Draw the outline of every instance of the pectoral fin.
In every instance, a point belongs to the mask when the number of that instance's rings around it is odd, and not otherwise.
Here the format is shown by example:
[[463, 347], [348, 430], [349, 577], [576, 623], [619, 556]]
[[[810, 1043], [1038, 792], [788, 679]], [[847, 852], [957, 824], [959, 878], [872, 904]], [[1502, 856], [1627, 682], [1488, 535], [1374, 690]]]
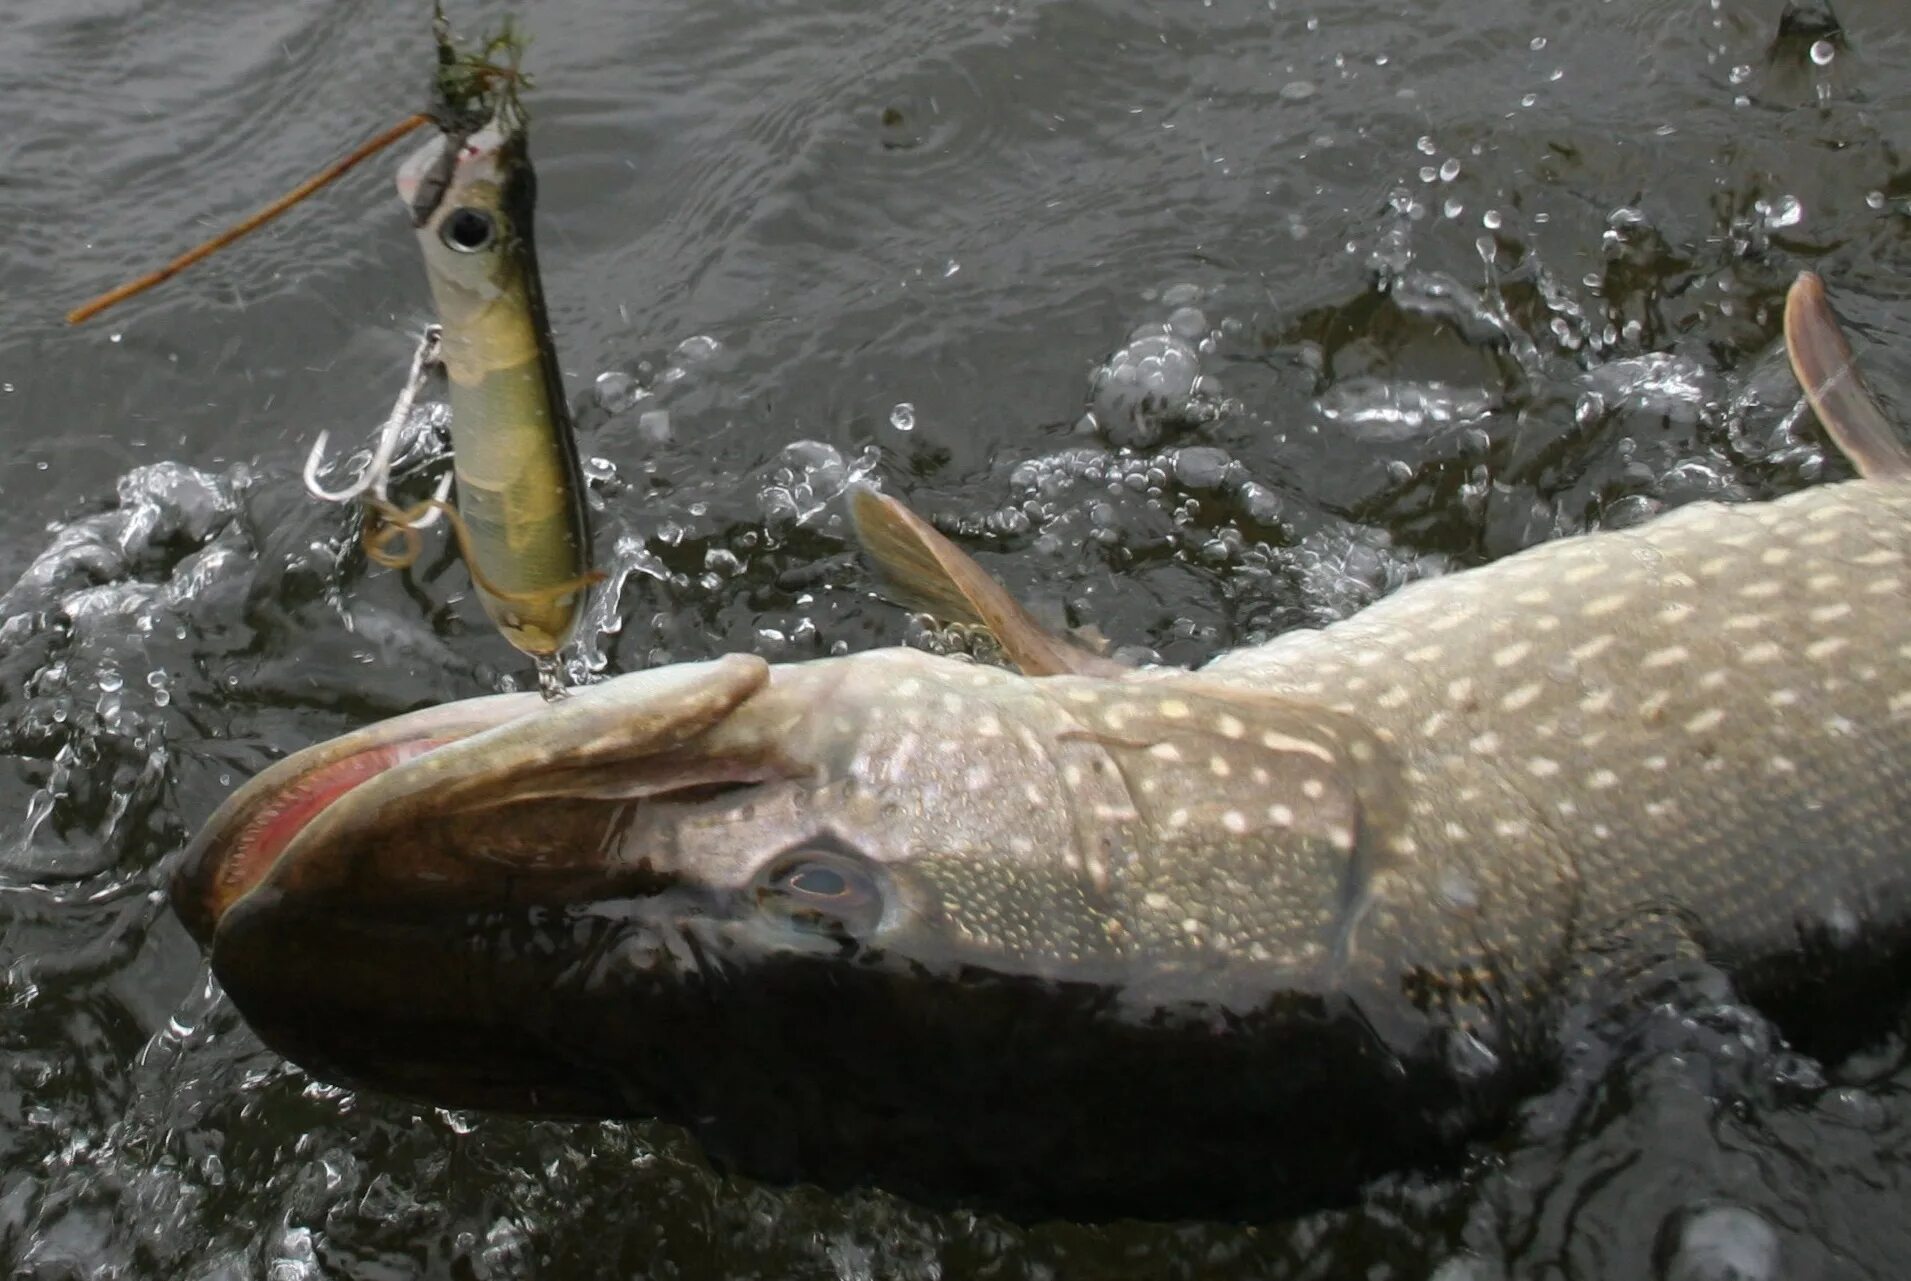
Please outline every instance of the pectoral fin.
[[860, 484], [850, 491], [851, 514], [861, 546], [898, 593], [941, 620], [987, 628], [1017, 667], [1030, 677], [1069, 674], [1111, 676], [1125, 674], [1129, 669], [1045, 628], [969, 556], [900, 502]]
[[1827, 302], [1822, 280], [1811, 272], [1801, 273], [1788, 294], [1785, 316], [1785, 338], [1790, 363], [1821, 425], [1862, 476], [1875, 478], [1911, 476], [1911, 454], [1860, 377], [1847, 342]]

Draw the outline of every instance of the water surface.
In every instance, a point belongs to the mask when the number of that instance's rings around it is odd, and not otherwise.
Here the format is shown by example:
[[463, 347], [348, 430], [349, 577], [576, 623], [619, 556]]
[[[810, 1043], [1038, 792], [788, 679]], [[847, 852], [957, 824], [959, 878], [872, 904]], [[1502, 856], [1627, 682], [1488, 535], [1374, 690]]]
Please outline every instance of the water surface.
[[[920, 637], [850, 553], [833, 496], [868, 471], [952, 528], [1015, 589], [1047, 610], [1178, 663], [1348, 612], [1402, 582], [1703, 497], [1759, 498], [1843, 473], [1795, 401], [1775, 340], [1783, 288], [1802, 266], [1824, 273], [1878, 391], [1911, 406], [1911, 39], [1896, 0], [1840, 0], [1844, 34], [1781, 33], [1779, 0], [1433, 0], [1387, 7], [1347, 0], [549, 3], [530, 12], [545, 281], [592, 477], [600, 555], [617, 585], [580, 661], [610, 671], [743, 649], [791, 659]], [[167, 860], [231, 787], [289, 751], [384, 714], [528, 681], [444, 552], [404, 575], [366, 566], [346, 517], [305, 498], [296, 471], [314, 437], [365, 434], [387, 410], [429, 303], [384, 163], [156, 294], [73, 332], [63, 311], [235, 218], [418, 104], [429, 51], [421, 15], [379, 0], [14, 0], [0, 60], [0, 560], [0, 690], [0, 1261], [30, 1278], [1403, 1277], [1896, 1277], [1911, 1249], [1905, 1206], [1911, 1079], [1901, 1040], [1832, 1068], [1797, 1057], [1703, 965], [1663, 976], [1574, 1053], [1565, 1079], [1455, 1173], [1386, 1181], [1357, 1206], [1268, 1224], [1033, 1226], [723, 1178], [668, 1127], [534, 1123], [440, 1112], [321, 1086], [262, 1049], [220, 999], [160, 895]]]

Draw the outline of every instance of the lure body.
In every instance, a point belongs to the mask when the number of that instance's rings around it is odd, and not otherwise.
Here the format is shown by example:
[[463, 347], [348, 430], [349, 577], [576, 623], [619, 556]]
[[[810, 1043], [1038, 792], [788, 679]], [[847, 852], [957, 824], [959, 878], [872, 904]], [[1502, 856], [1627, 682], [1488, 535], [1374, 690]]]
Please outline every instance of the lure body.
[[532, 237], [535, 181], [522, 124], [514, 111], [504, 110], [470, 136], [440, 135], [421, 146], [401, 168], [397, 184], [416, 226], [427, 274], [443, 330], [442, 357], [448, 376], [458, 511], [466, 528], [466, 551], [485, 612], [515, 647], [537, 658], [553, 655], [571, 636], [586, 601], [589, 579], [589, 545], [581, 471], [546, 314]]

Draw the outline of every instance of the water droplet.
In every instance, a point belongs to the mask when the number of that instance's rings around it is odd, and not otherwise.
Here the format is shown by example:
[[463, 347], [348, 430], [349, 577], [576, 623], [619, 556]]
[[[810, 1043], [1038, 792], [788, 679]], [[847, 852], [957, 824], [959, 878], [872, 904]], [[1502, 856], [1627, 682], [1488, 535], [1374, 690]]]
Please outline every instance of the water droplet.
[[1835, 45], [1829, 40], [1821, 39], [1814, 42], [1810, 49], [1810, 57], [1813, 63], [1820, 66], [1827, 66], [1833, 61], [1836, 55]]
[[593, 391], [598, 404], [606, 411], [613, 414], [626, 410], [649, 394], [631, 374], [620, 371], [608, 371], [599, 375], [595, 381]]
[[891, 426], [899, 432], [912, 432], [916, 425], [916, 415], [914, 405], [909, 402], [900, 402], [893, 407], [889, 419]]
[[468, 1113], [439, 1108], [437, 1113], [442, 1123], [455, 1134], [462, 1136], [472, 1134], [477, 1129], [477, 1119]]
[[646, 441], [653, 444], [667, 443], [672, 437], [671, 421], [669, 411], [662, 409], [651, 409], [638, 416], [637, 427], [639, 436]]
[[1769, 229], [1779, 229], [1798, 225], [1803, 220], [1804, 214], [1801, 202], [1794, 196], [1787, 194], [1769, 202], [1759, 202], [1759, 206], [1764, 216], [1765, 226]]
[[1458, 177], [1461, 171], [1461, 164], [1456, 158], [1449, 158], [1440, 166], [1439, 175], [1442, 182], [1451, 182]]
[[[533, 657], [540, 693], [546, 702], [555, 702], [568, 694], [568, 679], [563, 661], [555, 654], [543, 654]], [[453, 1114], [445, 1113], [447, 1119]]]

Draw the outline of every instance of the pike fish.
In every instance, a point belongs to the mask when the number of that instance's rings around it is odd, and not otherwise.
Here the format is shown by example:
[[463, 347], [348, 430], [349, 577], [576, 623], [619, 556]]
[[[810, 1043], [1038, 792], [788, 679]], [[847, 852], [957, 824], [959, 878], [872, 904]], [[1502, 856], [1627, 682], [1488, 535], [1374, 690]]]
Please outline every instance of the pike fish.
[[532, 237], [535, 180], [520, 111], [508, 97], [486, 125], [469, 134], [435, 134], [402, 164], [397, 181], [399, 193], [412, 217], [443, 332], [440, 352], [448, 377], [457, 504], [465, 532], [464, 545], [478, 594], [489, 617], [515, 646], [532, 656], [553, 656], [569, 638], [583, 610], [591, 577], [581, 471], [546, 313]]
[[866, 547], [896, 580], [995, 631], [1020, 674], [900, 648], [780, 666], [744, 654], [624, 675], [547, 706], [533, 694], [480, 698], [405, 715], [296, 753], [243, 786], [210, 820], [177, 868], [173, 902], [259, 1037], [320, 1076], [450, 1105], [572, 1115], [656, 1117], [688, 1126], [714, 1158], [747, 1174], [1040, 1214], [1261, 1215], [1345, 1198], [1378, 1172], [1448, 1158], [1554, 1071], [1572, 1002], [1640, 947], [1694, 948], [1806, 1045], [1845, 1045], [1905, 983], [1911, 959], [1911, 458], [1859, 384], [1815, 277], [1803, 277], [1787, 309], [1790, 353], [1821, 420], [1861, 475], [1767, 503], [1690, 505], [1637, 528], [1567, 539], [1403, 590], [1347, 621], [1228, 654], [1195, 671], [1125, 670], [1041, 629], [965, 555], [895, 501], [861, 490], [853, 510]]

